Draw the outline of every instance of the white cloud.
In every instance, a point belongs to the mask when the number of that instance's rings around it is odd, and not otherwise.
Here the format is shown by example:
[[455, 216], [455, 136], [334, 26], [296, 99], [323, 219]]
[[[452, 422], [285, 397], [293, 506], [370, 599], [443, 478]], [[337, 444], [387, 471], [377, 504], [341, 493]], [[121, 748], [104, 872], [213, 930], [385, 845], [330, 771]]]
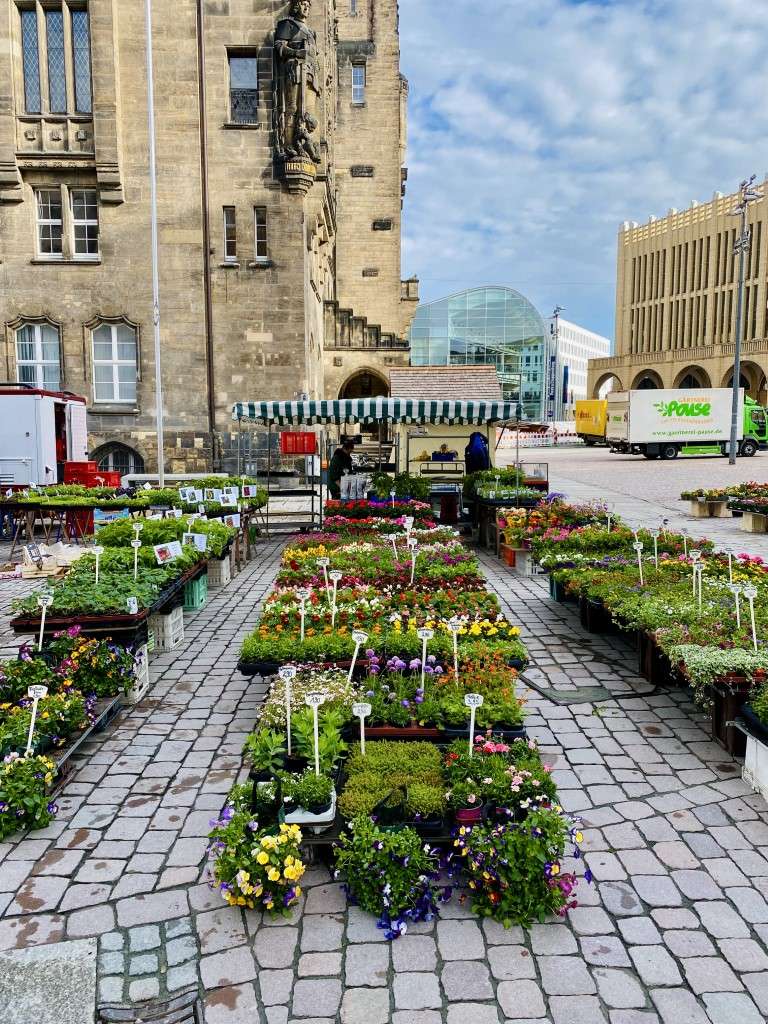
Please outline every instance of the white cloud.
[[403, 70], [410, 80], [410, 137], [404, 272], [419, 274], [427, 300], [482, 283], [505, 283], [521, 289], [546, 314], [556, 302], [567, 308], [567, 317], [612, 337], [617, 229], [622, 220], [640, 220], [710, 198], [713, 190], [732, 191], [744, 175], [768, 171], [768, 108], [764, 97], [768, 62], [768, 0], [705, 0], [621, 0], [598, 2], [478, 0], [401, 0], [401, 46]]

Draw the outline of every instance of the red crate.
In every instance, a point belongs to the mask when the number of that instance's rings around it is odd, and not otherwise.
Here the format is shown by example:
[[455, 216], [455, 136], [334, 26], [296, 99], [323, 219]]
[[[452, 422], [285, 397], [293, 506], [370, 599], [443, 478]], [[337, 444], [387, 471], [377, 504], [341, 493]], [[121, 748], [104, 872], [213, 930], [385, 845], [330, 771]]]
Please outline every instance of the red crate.
[[91, 478], [89, 486], [97, 486], [115, 488], [121, 487], [121, 473], [112, 471], [102, 471], [98, 470]]
[[97, 463], [94, 461], [67, 461], [64, 466], [64, 484], [79, 484], [90, 485], [90, 479], [97, 471]]
[[283, 455], [312, 455], [317, 453], [317, 438], [315, 434], [311, 432], [280, 432], [280, 450]]

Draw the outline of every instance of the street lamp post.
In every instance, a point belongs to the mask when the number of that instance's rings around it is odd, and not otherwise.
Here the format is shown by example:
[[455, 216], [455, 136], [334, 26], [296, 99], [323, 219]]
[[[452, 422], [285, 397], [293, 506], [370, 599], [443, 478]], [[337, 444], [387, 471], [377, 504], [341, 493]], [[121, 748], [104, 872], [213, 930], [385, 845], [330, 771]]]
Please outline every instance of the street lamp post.
[[161, 363], [159, 279], [158, 258], [158, 229], [156, 143], [154, 101], [152, 26], [152, 0], [145, 0], [147, 84], [149, 158], [151, 223], [151, 250], [153, 301], [156, 422], [159, 487], [163, 488], [165, 483], [163, 403]]
[[763, 194], [753, 187], [757, 175], [753, 175], [750, 179], [742, 181], [739, 190], [739, 199], [736, 207], [731, 214], [740, 217], [740, 231], [734, 247], [734, 252], [739, 258], [739, 264], [735, 340], [730, 444], [729, 449], [729, 464], [734, 465], [737, 457], [737, 442], [740, 384], [741, 375], [740, 371], [742, 332], [744, 287], [745, 283], [745, 259], [751, 248], [751, 228], [747, 225], [748, 205], [763, 198]]
[[[558, 421], [562, 418], [562, 382], [560, 376], [559, 343], [559, 321], [560, 313], [564, 311], [564, 307], [556, 305], [553, 312], [553, 322], [551, 331], [553, 339], [554, 349], [554, 366], [553, 370], [554, 380], [554, 420]], [[557, 415], [559, 411], [561, 415]]]

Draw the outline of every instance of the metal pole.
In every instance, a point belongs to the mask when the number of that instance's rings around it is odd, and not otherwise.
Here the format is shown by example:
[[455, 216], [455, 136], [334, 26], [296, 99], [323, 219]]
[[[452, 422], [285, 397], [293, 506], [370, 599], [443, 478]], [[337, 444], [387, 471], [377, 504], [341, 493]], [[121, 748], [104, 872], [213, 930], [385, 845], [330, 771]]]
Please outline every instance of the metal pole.
[[729, 464], [735, 464], [737, 452], [738, 415], [740, 391], [740, 373], [742, 322], [744, 279], [745, 253], [749, 248], [749, 241], [746, 222], [747, 214], [747, 204], [742, 200], [741, 211], [741, 226], [740, 235], [736, 243], [735, 250], [739, 256], [739, 264], [736, 321], [735, 328], [735, 344], [730, 444], [729, 455]]
[[145, 0], [147, 87], [150, 185], [153, 306], [156, 420], [158, 472], [159, 486], [164, 488], [165, 480], [164, 457], [164, 436], [160, 332], [160, 315], [158, 251], [157, 179], [153, 71], [152, 20], [152, 0]]

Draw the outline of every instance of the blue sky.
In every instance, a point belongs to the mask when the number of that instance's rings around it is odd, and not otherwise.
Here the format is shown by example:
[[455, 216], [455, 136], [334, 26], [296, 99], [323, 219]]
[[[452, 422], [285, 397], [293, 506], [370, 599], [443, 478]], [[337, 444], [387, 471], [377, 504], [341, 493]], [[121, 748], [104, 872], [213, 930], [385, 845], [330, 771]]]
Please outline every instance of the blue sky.
[[410, 81], [408, 179], [402, 276], [418, 274], [426, 301], [478, 284], [507, 284], [525, 293], [546, 316], [558, 302], [568, 319], [613, 338], [617, 231], [621, 221], [639, 221], [711, 199], [713, 191], [733, 192], [743, 176], [768, 172], [768, 0], [485, 0], [400, 0], [402, 70]]

